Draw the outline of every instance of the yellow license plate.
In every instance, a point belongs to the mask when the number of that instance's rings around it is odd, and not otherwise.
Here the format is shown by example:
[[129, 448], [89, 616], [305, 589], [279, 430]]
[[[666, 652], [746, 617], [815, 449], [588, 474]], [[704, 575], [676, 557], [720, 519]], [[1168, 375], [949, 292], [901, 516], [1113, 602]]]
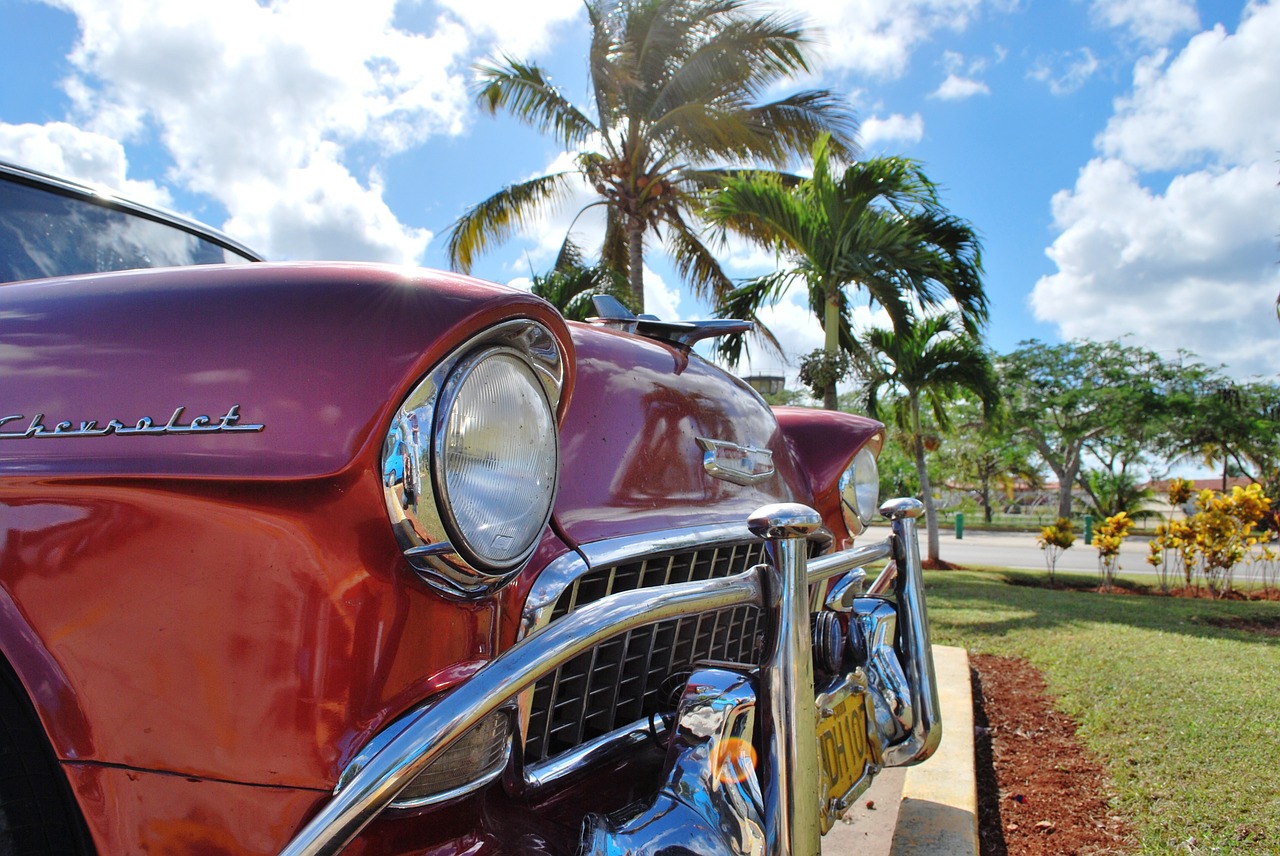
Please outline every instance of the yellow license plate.
[[830, 716], [820, 712], [817, 727], [818, 759], [820, 768], [823, 804], [822, 829], [824, 835], [856, 795], [855, 790], [862, 782], [870, 759], [867, 738], [867, 721], [864, 709], [865, 694], [855, 691], [830, 708]]

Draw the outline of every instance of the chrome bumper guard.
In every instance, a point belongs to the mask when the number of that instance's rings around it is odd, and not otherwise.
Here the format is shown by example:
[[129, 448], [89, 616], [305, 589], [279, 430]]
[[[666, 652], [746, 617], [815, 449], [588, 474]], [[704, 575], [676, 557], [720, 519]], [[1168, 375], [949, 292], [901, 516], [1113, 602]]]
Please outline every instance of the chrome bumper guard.
[[[467, 731], [564, 663], [609, 638], [655, 622], [749, 603], [762, 607], [768, 616], [765, 657], [758, 670], [713, 663], [696, 671], [687, 684], [677, 712], [666, 763], [666, 783], [648, 806], [625, 818], [589, 816], [584, 823], [583, 854], [654, 853], [675, 842], [706, 853], [817, 856], [821, 833], [848, 804], [848, 798], [822, 802], [816, 730], [822, 699], [815, 691], [810, 630], [811, 587], [842, 576], [825, 601], [826, 609], [849, 613], [850, 634], [864, 661], [846, 677], [838, 691], [867, 693], [867, 738], [874, 767], [913, 765], [932, 755], [941, 738], [938, 698], [930, 647], [916, 527], [923, 506], [914, 499], [885, 502], [880, 513], [892, 522], [893, 535], [884, 541], [808, 561], [805, 541], [821, 527], [817, 513], [803, 505], [785, 504], [762, 507], [749, 521], [750, 530], [767, 541], [769, 562], [731, 577], [619, 593], [592, 603], [526, 637], [453, 690], [395, 723], [395, 732], [378, 735], [379, 748], [281, 852], [281, 856], [337, 854], [419, 774]], [[863, 565], [892, 560], [862, 597]], [[897, 605], [880, 597], [892, 588]], [[753, 764], [756, 744], [763, 754]]]

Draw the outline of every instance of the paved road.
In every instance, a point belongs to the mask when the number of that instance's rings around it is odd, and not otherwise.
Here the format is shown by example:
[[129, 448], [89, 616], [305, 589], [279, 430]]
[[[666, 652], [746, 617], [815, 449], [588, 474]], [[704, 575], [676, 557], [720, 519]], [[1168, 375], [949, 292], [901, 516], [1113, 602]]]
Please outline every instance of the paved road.
[[[962, 539], [956, 539], [954, 529], [943, 528], [940, 532], [940, 555], [943, 560], [962, 565], [976, 565], [1046, 571], [1044, 553], [1036, 543], [1036, 534], [1029, 533], [993, 532], [966, 530]], [[1057, 571], [1070, 572], [1097, 573], [1097, 550], [1077, 536], [1076, 543], [1058, 558]], [[1127, 573], [1153, 573], [1152, 567], [1145, 562], [1148, 551], [1148, 538], [1127, 539], [1122, 546], [1119, 569]], [[872, 527], [860, 540], [866, 543], [868, 538], [879, 540], [887, 535], [888, 527]], [[925, 554], [925, 532], [921, 525], [921, 553]]]

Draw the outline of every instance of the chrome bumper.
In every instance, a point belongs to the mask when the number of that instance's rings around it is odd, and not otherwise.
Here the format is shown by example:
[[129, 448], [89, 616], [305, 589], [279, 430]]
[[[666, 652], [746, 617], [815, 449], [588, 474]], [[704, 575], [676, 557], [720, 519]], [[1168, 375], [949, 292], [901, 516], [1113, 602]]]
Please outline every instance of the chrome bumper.
[[[811, 587], [840, 575], [854, 585], [838, 586], [827, 599], [828, 608], [846, 612], [870, 645], [864, 679], [869, 699], [868, 739], [874, 761], [887, 767], [914, 764], [932, 755], [941, 737], [938, 700], [928, 633], [916, 527], [923, 506], [911, 499], [886, 502], [880, 512], [892, 522], [893, 535], [883, 542], [807, 561], [806, 540], [820, 526], [817, 513], [802, 505], [767, 505], [748, 521], [753, 532], [768, 541], [769, 562], [728, 578], [623, 592], [592, 603], [526, 637], [435, 702], [397, 721], [395, 735], [382, 735], [381, 747], [281, 852], [281, 856], [337, 854], [421, 772], [472, 727], [564, 663], [609, 638], [658, 621], [737, 605], [756, 604], [768, 614], [767, 649], [752, 690], [730, 673], [714, 669], [697, 672], [686, 689], [668, 757], [668, 774], [684, 784], [654, 796], [659, 815], [678, 819], [682, 814], [664, 810], [664, 793], [679, 789], [681, 805], [693, 812], [689, 823], [737, 830], [709, 850], [729, 854], [758, 853], [770, 856], [817, 856], [824, 812], [842, 808], [823, 806], [815, 796], [819, 781], [809, 612]], [[583, 844], [588, 853], [637, 852], [628, 842], [642, 834], [658, 847], [661, 830], [642, 819], [621, 823], [589, 818]], [[751, 768], [732, 786], [706, 774], [709, 760], [729, 737], [749, 739], [758, 727], [759, 772]], [[892, 560], [864, 597], [860, 597], [861, 566], [888, 559]], [[687, 798], [690, 776], [703, 783], [692, 806]], [[894, 590], [896, 609], [879, 596]]]

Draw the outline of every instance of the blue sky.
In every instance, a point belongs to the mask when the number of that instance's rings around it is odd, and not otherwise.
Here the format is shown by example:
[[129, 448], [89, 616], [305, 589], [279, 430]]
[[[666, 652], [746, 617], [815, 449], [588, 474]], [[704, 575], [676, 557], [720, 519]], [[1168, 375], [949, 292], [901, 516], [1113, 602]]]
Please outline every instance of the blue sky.
[[[846, 94], [860, 118], [866, 154], [903, 154], [922, 160], [953, 212], [971, 221], [982, 235], [992, 316], [987, 341], [1002, 353], [1024, 339], [1127, 338], [1170, 355], [1183, 347], [1241, 377], [1280, 373], [1280, 327], [1273, 311], [1280, 280], [1280, 5], [1269, 3], [1138, 0], [792, 0], [786, 10], [807, 16], [821, 42], [817, 84]], [[368, 0], [170, 2], [165, 0], [0, 0], [0, 158], [97, 183], [205, 219], [274, 258], [361, 258], [444, 267], [443, 236], [455, 216], [502, 186], [568, 162], [555, 144], [507, 119], [482, 116], [466, 92], [472, 63], [499, 50], [543, 64], [568, 96], [585, 105], [585, 18], [580, 0]], [[565, 211], [483, 258], [474, 274], [519, 285], [549, 266], [572, 211]], [[776, 370], [820, 343], [820, 332], [795, 297], [770, 312], [769, 322], [788, 350], [783, 358], [755, 349], [758, 369]], [[655, 247], [647, 275], [649, 310], [665, 317], [705, 315]], [[734, 245], [723, 256], [731, 275], [744, 277], [771, 269], [772, 257]]]

